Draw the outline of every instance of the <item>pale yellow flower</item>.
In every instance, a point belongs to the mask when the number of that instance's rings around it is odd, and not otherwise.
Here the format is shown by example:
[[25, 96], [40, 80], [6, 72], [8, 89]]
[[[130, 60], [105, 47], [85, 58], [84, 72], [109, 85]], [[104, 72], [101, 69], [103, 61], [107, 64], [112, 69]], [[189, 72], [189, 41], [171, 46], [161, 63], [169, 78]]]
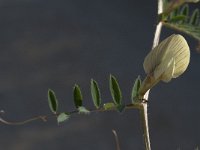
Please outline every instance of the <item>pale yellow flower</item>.
[[149, 53], [145, 58], [143, 65], [145, 72], [147, 75], [141, 86], [139, 93], [142, 95], [144, 95], [146, 91], [153, 87], [153, 86], [161, 80], [165, 82], [169, 82], [172, 78], [175, 78], [181, 75], [187, 68], [189, 64], [190, 60], [190, 51], [187, 42], [183, 36], [177, 34], [173, 34], [164, 40], [157, 46], [152, 50]]

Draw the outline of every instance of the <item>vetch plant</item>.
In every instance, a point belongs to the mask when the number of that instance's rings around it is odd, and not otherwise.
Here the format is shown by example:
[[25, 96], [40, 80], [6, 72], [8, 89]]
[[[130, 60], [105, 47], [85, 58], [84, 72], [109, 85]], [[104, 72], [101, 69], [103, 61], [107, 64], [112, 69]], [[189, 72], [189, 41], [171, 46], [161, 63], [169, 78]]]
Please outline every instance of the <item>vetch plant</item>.
[[[116, 110], [120, 112], [127, 109], [135, 109], [139, 110], [140, 114], [141, 124], [143, 131], [143, 137], [145, 145], [145, 150], [151, 150], [150, 137], [149, 133], [148, 118], [148, 113], [147, 109], [148, 103], [148, 97], [150, 89], [161, 81], [166, 82], [166, 83], [170, 81], [174, 78], [176, 78], [183, 74], [186, 70], [189, 64], [190, 60], [190, 49], [187, 42], [183, 36], [179, 34], [173, 34], [165, 39], [159, 43], [160, 34], [163, 26], [182, 32], [192, 37], [200, 43], [200, 14], [198, 9], [193, 11], [192, 15], [189, 15], [189, 7], [188, 3], [196, 3], [200, 0], [158, 0], [158, 20], [154, 37], [152, 49], [147, 55], [144, 60], [143, 66], [146, 76], [143, 81], [140, 76], [134, 82], [131, 94], [131, 100], [130, 104], [124, 104], [121, 90], [120, 85], [116, 77], [111, 74], [109, 80], [109, 85], [112, 101], [107, 103], [103, 103], [101, 93], [97, 81], [91, 78], [90, 85], [90, 90], [92, 99], [94, 104], [94, 108], [87, 109], [83, 104], [83, 100], [84, 100], [80, 86], [76, 83], [73, 89], [73, 98], [74, 102], [75, 110], [71, 111], [60, 111], [58, 107], [58, 101], [56, 97], [56, 93], [52, 90], [48, 90], [48, 103], [50, 110], [53, 113], [50, 115], [42, 115], [20, 122], [11, 122], [4, 119], [0, 116], [0, 122], [9, 125], [20, 125], [28, 123], [36, 120], [40, 120], [45, 121], [51, 117], [55, 117], [58, 124], [59, 124], [67, 120], [74, 114], [88, 114], [94, 112], [103, 112]], [[116, 132], [113, 132], [116, 138]], [[119, 142], [117, 147], [119, 150]]]

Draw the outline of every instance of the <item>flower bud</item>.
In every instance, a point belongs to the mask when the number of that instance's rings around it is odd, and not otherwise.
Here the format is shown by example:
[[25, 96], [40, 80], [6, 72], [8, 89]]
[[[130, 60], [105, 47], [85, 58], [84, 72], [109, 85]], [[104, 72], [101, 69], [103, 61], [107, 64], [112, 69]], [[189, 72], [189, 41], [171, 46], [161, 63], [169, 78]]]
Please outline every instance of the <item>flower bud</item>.
[[175, 78], [181, 75], [187, 68], [189, 64], [190, 58], [190, 51], [187, 42], [183, 36], [177, 34], [173, 34], [164, 40], [157, 46], [149, 52], [149, 53], [145, 58], [143, 65], [145, 72], [147, 76], [143, 82], [139, 91], [139, 95], [144, 95], [148, 89], [149, 90], [151, 88], [161, 80], [165, 82], [169, 82], [172, 78]]

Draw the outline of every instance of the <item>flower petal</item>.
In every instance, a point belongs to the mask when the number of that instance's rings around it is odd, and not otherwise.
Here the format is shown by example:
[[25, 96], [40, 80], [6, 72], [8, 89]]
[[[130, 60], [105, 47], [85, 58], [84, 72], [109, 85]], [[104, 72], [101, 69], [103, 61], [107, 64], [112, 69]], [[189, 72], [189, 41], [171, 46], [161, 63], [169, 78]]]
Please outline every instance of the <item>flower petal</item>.
[[150, 74], [154, 75], [155, 79], [157, 79], [165, 70], [169, 67], [171, 59], [173, 58], [175, 62], [175, 66], [174, 71], [172, 78], [175, 78], [179, 76], [187, 69], [190, 59], [190, 52], [189, 47], [186, 41], [183, 36], [173, 34], [164, 40], [157, 46], [152, 50], [149, 53], [145, 58], [143, 65], [144, 69], [146, 74], [150, 75]]
[[157, 66], [161, 63], [162, 60], [163, 62], [163, 56], [165, 56], [167, 51], [168, 51], [169, 44], [174, 36], [176, 35], [174, 34], [164, 40], [157, 46], [149, 52], [149, 54], [145, 57], [143, 65], [144, 69], [146, 74], [150, 74], [153, 73], [153, 72]]
[[165, 82], [167, 82], [171, 81], [172, 78], [175, 70], [175, 60], [176, 59], [172, 58], [168, 67], [164, 74], [162, 75], [161, 80]]
[[174, 41], [176, 42], [176, 46], [174, 47], [174, 51], [175, 67], [175, 71], [173, 77], [174, 78], [175, 78], [181, 75], [187, 68], [189, 64], [190, 60], [190, 52], [189, 47], [186, 40], [185, 40], [183, 36], [179, 35], [178, 35], [176, 39]]

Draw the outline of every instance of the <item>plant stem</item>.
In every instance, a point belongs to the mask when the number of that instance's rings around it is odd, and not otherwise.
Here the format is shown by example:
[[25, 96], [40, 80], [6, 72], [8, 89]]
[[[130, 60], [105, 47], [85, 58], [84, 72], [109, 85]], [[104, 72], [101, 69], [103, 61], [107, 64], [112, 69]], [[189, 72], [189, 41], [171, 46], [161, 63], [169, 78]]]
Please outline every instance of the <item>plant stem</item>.
[[[149, 133], [148, 116], [148, 104], [143, 102], [142, 107], [140, 110], [140, 114], [141, 122], [143, 130], [143, 134], [145, 145], [145, 149], [147, 150], [151, 150], [150, 138]], [[155, 33], [154, 36], [153, 44], [152, 49], [156, 47], [158, 45], [160, 37], [162, 26], [162, 22], [159, 22], [156, 27]], [[163, 11], [163, 1], [165, 0], [158, 0], [158, 11], [157, 15], [161, 14]], [[149, 95], [149, 91], [151, 90], [148, 90], [145, 94], [143, 98], [146, 100], [148, 100]]]
[[[45, 122], [49, 119], [52, 118], [56, 118], [59, 114], [58, 112], [58, 114], [42, 115], [41, 115], [34, 117], [21, 121], [16, 121], [18, 122], [12, 121], [8, 121], [4, 119], [1, 116], [0, 119], [0, 123], [2, 123], [8, 125], [21, 125], [29, 123], [35, 121], [39, 120]], [[115, 106], [109, 109], [99, 108], [101, 109], [89, 109], [90, 114], [91, 113], [96, 112], [105, 112], [117, 110]], [[139, 109], [139, 111], [142, 107], [142, 105], [138, 103], [139, 104], [127, 104], [125, 107], [125, 109]], [[65, 112], [70, 115], [78, 114], [79, 112], [78, 110], [74, 110], [70, 112]]]
[[112, 130], [113, 133], [115, 138], [116, 145], [116, 149], [119, 150], [120, 150], [120, 148], [119, 139], [117, 134], [115, 130]]
[[142, 108], [141, 107], [140, 112], [141, 122], [143, 130], [143, 134], [145, 145], [146, 150], [151, 150], [150, 140], [149, 133], [148, 119], [147, 108], [147, 104], [145, 103], [143, 103]]

